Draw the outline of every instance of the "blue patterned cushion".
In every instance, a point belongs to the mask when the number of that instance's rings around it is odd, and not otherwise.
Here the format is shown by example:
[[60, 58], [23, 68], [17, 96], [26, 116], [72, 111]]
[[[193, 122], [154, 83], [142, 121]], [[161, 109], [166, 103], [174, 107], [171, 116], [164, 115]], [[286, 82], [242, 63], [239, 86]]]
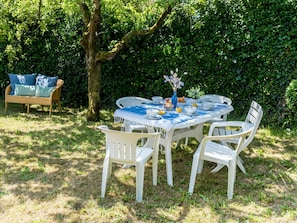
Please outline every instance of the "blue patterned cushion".
[[19, 96], [35, 96], [35, 85], [27, 85], [19, 84], [15, 84], [15, 88], [14, 95]]
[[51, 92], [56, 88], [54, 87], [47, 87], [36, 85], [36, 96], [39, 97], [50, 97]]
[[58, 78], [57, 76], [53, 77], [46, 76], [44, 75], [38, 74], [37, 78], [36, 79], [36, 85], [46, 87], [55, 87], [57, 82]]
[[10, 82], [10, 86], [11, 84], [12, 89], [10, 93], [12, 95], [14, 95], [15, 88], [15, 84], [31, 85], [35, 85], [35, 82], [37, 74], [28, 74], [24, 75], [20, 74], [8, 74], [9, 76]]

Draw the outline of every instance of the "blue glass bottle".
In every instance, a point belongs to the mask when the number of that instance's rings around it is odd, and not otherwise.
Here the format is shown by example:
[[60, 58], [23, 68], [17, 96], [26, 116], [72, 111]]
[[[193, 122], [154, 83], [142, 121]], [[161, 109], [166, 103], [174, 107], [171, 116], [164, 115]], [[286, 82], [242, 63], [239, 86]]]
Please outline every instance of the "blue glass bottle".
[[174, 108], [176, 108], [178, 99], [177, 95], [177, 91], [175, 90], [173, 90], [173, 94], [171, 98], [171, 103], [172, 103]]

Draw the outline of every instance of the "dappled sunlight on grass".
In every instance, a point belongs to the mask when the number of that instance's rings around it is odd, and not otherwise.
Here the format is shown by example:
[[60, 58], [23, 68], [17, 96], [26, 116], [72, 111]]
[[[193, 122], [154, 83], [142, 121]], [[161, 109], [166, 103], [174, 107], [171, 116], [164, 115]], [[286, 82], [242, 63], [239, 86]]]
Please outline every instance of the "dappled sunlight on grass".
[[209, 173], [215, 165], [206, 162], [203, 173], [197, 176], [193, 196], [187, 194], [193, 155], [199, 143], [190, 138], [188, 147], [181, 144], [172, 150], [174, 186], [170, 187], [167, 183], [165, 157], [164, 153], [160, 152], [158, 172], [158, 186], [152, 186], [152, 176], [151, 161], [146, 167], [145, 171], [143, 203], [137, 203], [135, 199], [135, 168], [124, 169], [119, 165], [114, 166], [115, 170], [108, 181], [106, 195], [104, 199], [100, 197], [102, 166], [105, 153], [105, 142], [104, 135], [95, 128], [99, 125], [107, 125], [111, 128], [120, 129], [120, 124], [113, 121], [113, 111], [101, 111], [101, 122], [87, 122], [84, 117], [85, 111], [64, 108], [62, 114], [54, 112], [50, 118], [47, 113], [32, 108], [29, 114], [22, 113], [17, 106], [11, 108], [6, 115], [0, 106], [0, 222], [20, 222], [289, 222], [297, 219], [296, 184], [297, 178], [296, 171], [297, 149], [296, 134], [272, 128], [260, 128], [253, 142], [242, 154], [242, 158], [247, 171], [245, 176], [238, 168], [233, 200], [227, 200], [227, 167], [216, 173]]

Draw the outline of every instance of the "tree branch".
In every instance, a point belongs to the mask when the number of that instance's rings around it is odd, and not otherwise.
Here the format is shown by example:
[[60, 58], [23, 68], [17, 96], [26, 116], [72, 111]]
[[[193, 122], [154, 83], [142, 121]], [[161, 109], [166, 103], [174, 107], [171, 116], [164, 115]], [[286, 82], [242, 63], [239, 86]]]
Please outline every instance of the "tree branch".
[[124, 35], [122, 39], [109, 51], [99, 51], [96, 56], [96, 62], [102, 61], [111, 60], [126, 46], [127, 46], [131, 39], [138, 36], [142, 36], [152, 34], [164, 24], [166, 16], [171, 13], [173, 7], [169, 6], [168, 6], [153, 26], [152, 25], [149, 29], [139, 30], [133, 30]]
[[89, 23], [91, 18], [91, 14], [89, 9], [87, 5], [85, 3], [81, 3], [80, 5], [80, 9], [83, 15], [85, 24], [87, 26]]
[[101, 23], [102, 19], [101, 14], [100, 0], [94, 0], [94, 10], [92, 14], [92, 16], [88, 7], [85, 3], [80, 3], [80, 8], [84, 16], [85, 26], [86, 24], [87, 29], [83, 34], [82, 38], [80, 42], [84, 49], [87, 54], [95, 54], [97, 40], [97, 34], [100, 33], [101, 29]]

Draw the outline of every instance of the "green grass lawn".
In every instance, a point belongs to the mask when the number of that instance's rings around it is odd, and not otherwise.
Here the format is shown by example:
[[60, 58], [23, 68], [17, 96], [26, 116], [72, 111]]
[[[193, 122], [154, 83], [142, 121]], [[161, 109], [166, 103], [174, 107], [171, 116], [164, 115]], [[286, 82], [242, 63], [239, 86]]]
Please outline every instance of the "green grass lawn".
[[103, 200], [100, 196], [102, 165], [105, 153], [105, 145], [103, 134], [95, 129], [97, 125], [106, 124], [114, 128], [118, 128], [119, 124], [113, 122], [112, 111], [102, 111], [102, 122], [86, 122], [84, 116], [85, 110], [73, 110], [65, 108], [62, 114], [55, 112], [49, 118], [47, 110], [43, 111], [38, 107], [32, 108], [30, 114], [25, 114], [22, 105], [9, 105], [8, 113], [4, 113], [3, 100], [1, 100], [0, 109], [0, 223], [13, 223], [88, 222], [221, 222], [297, 222], [297, 170], [297, 147], [296, 132], [290, 132], [275, 128], [266, 128], [260, 127], [252, 144], [243, 152], [242, 156], [247, 172], [245, 176], [238, 168], [233, 200], [227, 200], [227, 168], [213, 174], [209, 171], [214, 167], [212, 163], [206, 163], [202, 175], [198, 175], [195, 186], [194, 194], [190, 197], [187, 193], [190, 175], [192, 156], [198, 144], [193, 139], [187, 147], [181, 146], [173, 150], [173, 165], [174, 187], [167, 186], [164, 154], [159, 153], [158, 186], [152, 186], [152, 173], [150, 163], [146, 166], [143, 203], [137, 203], [135, 199], [135, 175], [134, 168], [124, 169], [119, 166], [115, 166], [113, 174], [107, 184], [106, 196]]

